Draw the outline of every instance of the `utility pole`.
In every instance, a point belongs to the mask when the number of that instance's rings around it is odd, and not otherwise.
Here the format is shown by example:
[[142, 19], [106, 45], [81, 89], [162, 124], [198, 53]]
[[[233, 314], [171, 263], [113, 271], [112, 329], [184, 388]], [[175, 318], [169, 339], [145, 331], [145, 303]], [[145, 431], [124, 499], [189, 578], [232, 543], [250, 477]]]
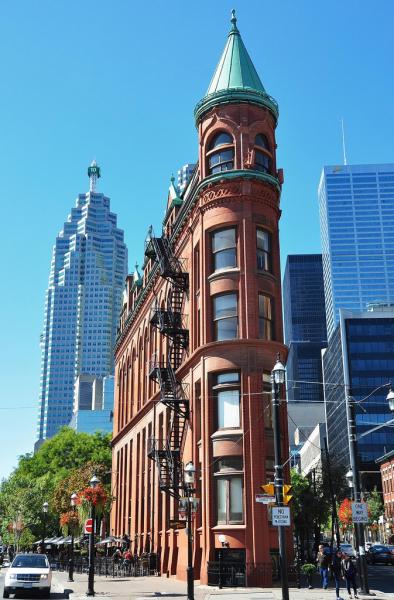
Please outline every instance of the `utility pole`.
[[[283, 469], [281, 453], [280, 411], [279, 393], [280, 387], [284, 382], [285, 376], [285, 368], [279, 359], [279, 354], [276, 363], [271, 373], [272, 399], [273, 426], [274, 436], [274, 447], [275, 469], [274, 482], [276, 502], [276, 506], [283, 506]], [[288, 578], [287, 567], [285, 526], [278, 526], [279, 551], [280, 563], [280, 572], [282, 588], [282, 600], [289, 600]]]
[[[346, 397], [346, 403], [348, 426], [349, 447], [350, 459], [350, 463], [353, 479], [352, 483], [353, 487], [353, 498], [354, 502], [361, 502], [361, 487], [359, 470], [358, 465], [358, 449], [356, 425], [356, 412], [354, 399], [349, 391]], [[361, 523], [354, 523], [355, 533], [360, 576], [361, 580], [361, 592], [364, 594], [369, 594], [368, 574], [365, 550], [364, 525]]]

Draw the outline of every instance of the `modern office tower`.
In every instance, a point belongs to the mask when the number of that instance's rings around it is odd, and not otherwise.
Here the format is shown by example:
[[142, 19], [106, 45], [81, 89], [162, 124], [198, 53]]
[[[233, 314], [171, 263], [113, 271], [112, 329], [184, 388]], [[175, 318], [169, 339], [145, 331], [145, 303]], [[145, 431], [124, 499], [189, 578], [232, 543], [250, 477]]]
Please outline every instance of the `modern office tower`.
[[349, 451], [349, 443], [345, 397], [347, 392], [358, 401], [368, 398], [357, 406], [356, 419], [360, 467], [364, 489], [373, 489], [374, 484], [380, 487], [379, 468], [375, 461], [387, 451], [394, 446], [394, 432], [389, 428], [383, 428], [373, 433], [363, 436], [363, 434], [375, 426], [392, 419], [386, 398], [389, 389], [386, 385], [394, 379], [394, 310], [392, 306], [380, 307], [371, 306], [369, 311], [351, 311], [340, 309], [340, 321], [329, 341], [327, 349], [323, 351], [323, 375], [324, 379], [326, 420], [330, 455], [347, 470], [350, 466]]
[[[116, 536], [126, 534], [133, 540], [132, 552], [157, 554], [159, 572], [186, 579], [187, 539], [184, 531], [169, 531], [170, 524], [182, 518], [179, 501], [185, 495], [183, 468], [191, 460], [196, 468], [196, 496], [201, 500], [192, 525], [194, 577], [204, 582], [218, 583], [218, 560], [230, 562], [232, 576], [237, 585], [272, 585], [272, 562], [278, 554], [278, 533], [269, 521], [267, 507], [256, 505], [255, 496], [261, 484], [272, 480], [274, 465], [273, 433], [270, 406], [270, 376], [278, 352], [285, 361], [287, 350], [283, 343], [279, 235], [280, 201], [282, 173], [277, 167], [275, 133], [279, 108], [265, 90], [244, 45], [233, 15], [226, 45], [206, 95], [195, 107], [195, 120], [198, 133], [198, 167], [181, 197], [176, 197], [170, 185], [163, 230], [155, 233], [150, 228], [146, 241], [143, 275], [129, 276], [115, 352], [115, 394], [112, 489], [116, 498], [111, 513], [111, 528]], [[282, 453], [287, 456], [286, 403], [281, 401]], [[288, 527], [288, 544], [292, 545], [291, 531]]]
[[323, 387], [317, 383], [322, 381], [321, 350], [326, 344], [327, 336], [326, 326], [322, 258], [320, 254], [311, 254], [307, 255], [288, 255], [283, 282], [284, 324], [285, 343], [290, 347], [286, 366], [287, 370], [287, 389], [288, 401], [305, 402], [309, 401], [318, 402], [324, 400]]
[[193, 174], [196, 164], [184, 164], [178, 171], [178, 181], [177, 185], [179, 193], [182, 194], [187, 186]]
[[123, 237], [123, 231], [118, 228], [116, 215], [110, 211], [110, 198], [95, 190], [101, 171], [94, 161], [88, 170], [90, 182], [90, 191], [78, 195], [75, 206], [57, 237], [53, 248], [48, 290], [46, 294], [44, 328], [41, 338], [41, 378], [36, 448], [43, 440], [52, 436], [64, 425], [68, 425], [73, 413], [74, 386], [78, 375], [90, 375], [101, 378], [114, 373], [113, 352], [127, 268], [127, 252]]
[[318, 189], [322, 246], [328, 338], [332, 335], [339, 320], [339, 308], [365, 310], [368, 303], [376, 302], [394, 302], [394, 164], [370, 165], [327, 166], [323, 169]]
[[69, 426], [79, 432], [92, 433], [98, 432], [107, 433], [112, 433], [112, 428], [114, 401], [114, 376], [112, 375], [102, 378], [86, 375], [80, 375], [77, 379], [75, 384], [74, 405], [73, 415], [69, 424]]

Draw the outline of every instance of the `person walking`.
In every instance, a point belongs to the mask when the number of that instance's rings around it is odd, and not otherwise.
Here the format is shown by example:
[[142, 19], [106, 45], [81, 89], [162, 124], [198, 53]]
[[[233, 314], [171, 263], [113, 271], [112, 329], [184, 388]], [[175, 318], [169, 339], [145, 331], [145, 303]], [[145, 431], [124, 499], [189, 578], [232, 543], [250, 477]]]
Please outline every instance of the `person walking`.
[[349, 596], [352, 599], [351, 588], [353, 588], [354, 592], [354, 598], [358, 599], [356, 581], [356, 568], [354, 563], [349, 555], [345, 554], [341, 562], [342, 568], [342, 572], [346, 582], [346, 585]]
[[336, 594], [336, 600], [342, 600], [340, 596], [340, 587], [342, 575], [342, 553], [338, 548], [333, 557], [331, 568], [335, 584]]
[[327, 589], [328, 585], [328, 577], [329, 557], [324, 551], [324, 547], [322, 543], [320, 546], [319, 544], [319, 549], [316, 560], [321, 578], [322, 584], [323, 589]]

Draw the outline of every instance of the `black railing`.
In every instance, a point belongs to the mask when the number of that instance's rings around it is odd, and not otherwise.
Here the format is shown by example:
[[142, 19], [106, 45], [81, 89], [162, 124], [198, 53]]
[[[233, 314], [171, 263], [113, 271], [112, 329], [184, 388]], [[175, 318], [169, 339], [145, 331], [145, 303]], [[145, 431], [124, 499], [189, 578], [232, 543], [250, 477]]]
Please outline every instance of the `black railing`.
[[[135, 577], [153, 575], [157, 574], [158, 564], [157, 556], [154, 554], [147, 554], [147, 555], [128, 561], [124, 559], [116, 559], [109, 557], [96, 556], [94, 566], [95, 574], [110, 577]], [[80, 574], [88, 572], [88, 557], [75, 557], [74, 562], [74, 572]], [[51, 559], [51, 568], [54, 570], [67, 572], [69, 568], [69, 560], [66, 558], [61, 558], [57, 559]]]

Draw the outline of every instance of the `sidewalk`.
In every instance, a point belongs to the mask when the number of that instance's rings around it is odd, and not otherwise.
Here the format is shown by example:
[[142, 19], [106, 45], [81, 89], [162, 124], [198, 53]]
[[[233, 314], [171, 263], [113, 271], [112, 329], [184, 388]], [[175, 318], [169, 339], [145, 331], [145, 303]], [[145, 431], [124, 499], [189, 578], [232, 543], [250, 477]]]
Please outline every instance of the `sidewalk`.
[[[95, 585], [96, 599], [108, 600], [112, 598], [116, 600], [126, 598], [130, 600], [147, 600], [153, 598], [164, 598], [168, 600], [178, 600], [186, 598], [186, 582], [159, 577], [115, 578], [95, 576]], [[282, 600], [281, 590], [277, 588], [272, 589], [262, 588], [228, 588], [220, 590], [214, 587], [195, 585], [195, 600]], [[67, 573], [53, 572], [53, 585], [57, 588], [62, 588], [70, 600], [78, 600], [85, 599], [88, 582], [87, 574], [75, 574], [73, 583], [67, 581]], [[326, 590], [316, 589], [309, 590], [305, 588], [301, 590], [290, 588], [290, 600], [335, 600], [335, 589]], [[394, 593], [384, 593], [377, 590], [373, 590], [376, 600], [394, 600]], [[342, 595], [346, 600], [349, 596], [342, 589]], [[368, 597], [360, 594], [360, 599]]]

